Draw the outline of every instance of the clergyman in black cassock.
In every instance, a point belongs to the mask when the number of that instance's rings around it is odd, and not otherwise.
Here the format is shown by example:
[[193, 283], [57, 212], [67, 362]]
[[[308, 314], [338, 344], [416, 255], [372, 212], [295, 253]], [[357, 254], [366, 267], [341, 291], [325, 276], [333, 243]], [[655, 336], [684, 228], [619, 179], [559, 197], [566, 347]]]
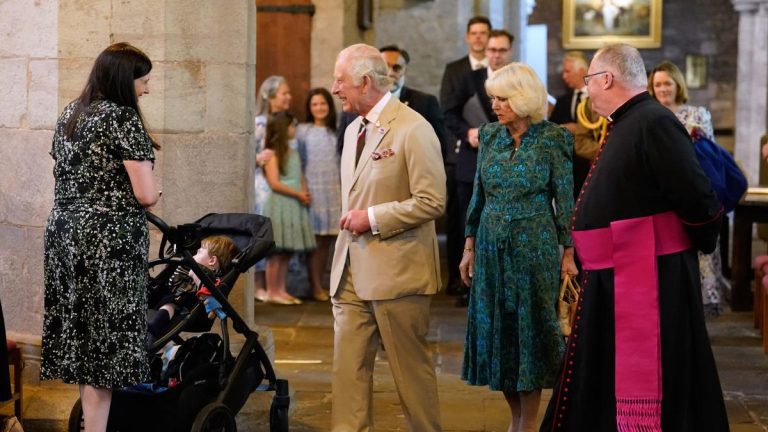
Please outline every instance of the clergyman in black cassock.
[[[619, 294], [621, 287], [618, 252], [612, 251], [615, 267], [591, 269], [587, 258], [582, 276], [582, 291], [573, 333], [570, 337], [541, 431], [728, 431], [728, 423], [717, 371], [705, 325], [700, 287], [696, 248], [706, 252], [714, 249], [723, 211], [695, 157], [691, 142], [684, 128], [671, 112], [655, 101], [645, 90], [645, 71], [638, 50], [623, 44], [605, 46], [595, 55], [586, 78], [594, 110], [609, 118], [609, 132], [574, 209], [573, 230], [577, 253], [582, 257], [576, 237], [580, 231], [586, 233], [611, 230], [625, 222], [655, 220], [658, 215], [670, 216], [689, 247], [674, 253], [652, 253], [653, 289], [632, 286], [644, 297], [655, 297], [656, 321], [641, 318], [634, 321], [639, 327], [650, 329], [633, 340], [624, 340], [618, 335], [628, 327], [617, 324], [627, 319], [617, 312], [622, 301]], [[635, 383], [658, 381], [658, 391], [636, 405], [618, 395], [626, 376], [621, 376], [634, 360], [619, 356], [617, 346], [643, 345], [650, 338], [657, 338], [653, 352], [636, 352], [636, 359], [653, 366], [654, 374], [628, 376]], [[628, 243], [629, 258], [646, 255], [647, 251]], [[634, 69], [635, 73], [629, 77], [624, 76]], [[596, 251], [585, 250], [586, 256]], [[656, 237], [657, 243], [666, 239]]]

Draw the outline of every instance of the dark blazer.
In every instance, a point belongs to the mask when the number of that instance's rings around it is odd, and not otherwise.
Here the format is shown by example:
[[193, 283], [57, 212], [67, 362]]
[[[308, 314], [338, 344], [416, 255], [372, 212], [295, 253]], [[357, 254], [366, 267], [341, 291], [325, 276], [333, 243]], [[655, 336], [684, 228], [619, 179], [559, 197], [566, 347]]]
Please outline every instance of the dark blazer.
[[474, 115], [473, 117], [484, 117], [488, 123], [496, 120], [496, 116], [491, 107], [491, 102], [485, 89], [485, 82], [487, 78], [487, 69], [483, 68], [466, 73], [459, 84], [451, 93], [447, 95], [443, 107], [447, 129], [461, 141], [456, 158], [456, 168], [455, 172], [457, 181], [469, 183], [473, 182], [476, 169], [478, 148], [471, 147], [466, 139], [468, 129], [479, 127], [483, 122], [479, 124], [471, 124], [465, 115], [465, 107], [472, 97], [476, 95], [481, 108], [483, 112], [479, 115]]
[[[424, 117], [433, 128], [441, 144], [441, 151], [444, 161], [449, 143], [445, 128], [443, 114], [440, 108], [440, 104], [435, 96], [404, 86], [403, 87], [400, 94], [400, 101]], [[344, 134], [347, 126], [359, 116], [351, 113], [343, 112], [341, 117], [337, 135], [339, 152], [341, 152], [343, 146]]]
[[555, 105], [549, 117], [549, 121], [558, 124], [560, 124], [576, 122], [576, 120], [571, 114], [570, 110], [574, 92], [573, 88], [569, 90], [566, 94], [557, 97]]
[[[472, 73], [472, 67], [468, 55], [467, 55], [446, 65], [441, 82], [440, 95], [440, 105], [444, 108], [450, 96], [455, 92], [457, 88], [461, 87], [465, 76]], [[446, 154], [446, 163], [451, 164], [455, 164], [457, 160], [457, 153], [458, 149], [457, 142], [461, 139], [454, 135], [449, 127], [447, 127], [448, 135], [450, 142], [450, 146]]]

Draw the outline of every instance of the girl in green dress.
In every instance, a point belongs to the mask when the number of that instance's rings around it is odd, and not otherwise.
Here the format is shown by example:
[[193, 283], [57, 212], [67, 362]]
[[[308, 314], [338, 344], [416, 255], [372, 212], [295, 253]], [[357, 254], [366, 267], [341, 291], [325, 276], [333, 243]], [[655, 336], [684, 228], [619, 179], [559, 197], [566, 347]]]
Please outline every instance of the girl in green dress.
[[311, 199], [302, 170], [298, 152], [289, 146], [289, 141], [294, 138], [296, 129], [295, 120], [287, 111], [273, 115], [267, 122], [266, 139], [266, 148], [271, 149], [275, 154], [264, 167], [265, 176], [270, 188], [270, 192], [267, 197], [263, 209], [263, 215], [271, 219], [276, 250], [268, 259], [266, 268], [267, 302], [289, 305], [300, 304], [300, 300], [287, 293], [286, 280], [289, 260], [293, 253], [314, 250], [316, 245], [314, 234], [311, 228], [308, 209]]

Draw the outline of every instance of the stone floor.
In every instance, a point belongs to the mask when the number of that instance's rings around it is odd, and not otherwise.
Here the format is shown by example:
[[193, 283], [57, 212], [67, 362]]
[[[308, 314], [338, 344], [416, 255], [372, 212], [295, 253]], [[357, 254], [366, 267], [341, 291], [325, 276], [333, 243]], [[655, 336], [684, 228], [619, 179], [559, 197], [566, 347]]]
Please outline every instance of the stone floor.
[[[256, 305], [257, 323], [271, 327], [276, 349], [276, 365], [279, 375], [289, 380], [292, 397], [290, 421], [292, 431], [328, 431], [330, 426], [330, 375], [333, 336], [330, 303], [309, 302], [298, 306]], [[508, 408], [499, 393], [465, 385], [458, 377], [461, 363], [465, 321], [465, 309], [454, 308], [452, 297], [438, 295], [433, 304], [430, 340], [434, 353], [440, 393], [440, 405], [445, 431], [505, 431], [509, 420]], [[731, 428], [735, 432], [768, 432], [768, 356], [762, 353], [757, 332], [753, 329], [751, 313], [729, 313], [709, 322], [709, 328], [724, 390]], [[54, 383], [25, 386], [26, 431], [65, 431], [69, 409], [77, 396], [75, 387]], [[375, 373], [375, 422], [377, 431], [405, 430], [405, 425], [386, 360], [378, 360]], [[268, 430], [267, 412], [271, 394], [255, 392], [238, 416], [239, 430], [252, 431]]]

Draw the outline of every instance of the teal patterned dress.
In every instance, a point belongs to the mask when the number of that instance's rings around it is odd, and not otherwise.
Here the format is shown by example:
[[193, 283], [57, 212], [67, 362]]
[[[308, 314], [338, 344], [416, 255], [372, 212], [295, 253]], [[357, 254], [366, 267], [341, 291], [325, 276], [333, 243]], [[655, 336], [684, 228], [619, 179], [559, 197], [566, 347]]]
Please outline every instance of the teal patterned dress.
[[475, 237], [474, 276], [471, 287], [462, 379], [473, 385], [487, 385], [493, 390], [520, 392], [552, 387], [564, 347], [555, 312], [556, 300], [559, 292], [560, 262], [559, 245], [572, 246], [569, 226], [573, 201], [572, 157], [573, 137], [565, 129], [546, 120], [532, 125], [522, 136], [520, 148], [515, 150], [514, 142], [505, 125], [494, 123], [482, 126], [479, 131], [480, 146], [473, 195], [467, 213], [466, 236]]

